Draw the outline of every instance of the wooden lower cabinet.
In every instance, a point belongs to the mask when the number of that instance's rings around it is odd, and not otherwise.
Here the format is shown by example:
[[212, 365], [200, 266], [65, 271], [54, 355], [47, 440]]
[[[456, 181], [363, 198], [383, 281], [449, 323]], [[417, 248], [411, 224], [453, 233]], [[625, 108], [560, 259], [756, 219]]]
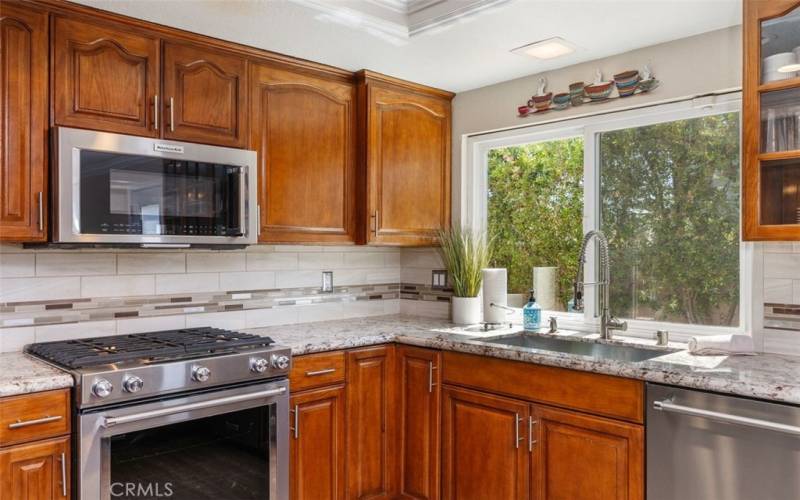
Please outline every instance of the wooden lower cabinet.
[[0, 500], [53, 500], [68, 499], [70, 495], [70, 463], [69, 436], [14, 446], [0, 450]]
[[395, 487], [395, 473], [394, 460], [396, 456], [395, 443], [396, 407], [394, 395], [394, 358], [395, 346], [390, 345], [353, 350], [347, 353], [346, 417], [347, 499], [375, 499], [392, 498]]
[[440, 439], [441, 391], [440, 378], [441, 352], [434, 350], [402, 345], [396, 347], [398, 395], [398, 453], [397, 457], [398, 477], [398, 499], [435, 500], [439, 498], [440, 480]]
[[528, 498], [530, 461], [526, 430], [529, 408], [528, 403], [446, 385], [443, 390], [442, 451], [443, 498], [449, 500], [482, 500], [490, 498], [494, 500], [523, 500]]
[[290, 404], [291, 408], [290, 471], [290, 495], [293, 500], [340, 500], [344, 498], [345, 488], [344, 450], [345, 430], [345, 391], [343, 385], [333, 387], [303, 391], [292, 396]]
[[533, 405], [532, 411], [537, 442], [534, 446], [532, 475], [533, 479], [532, 498], [536, 500], [642, 500], [644, 496], [644, 426], [619, 422], [599, 417], [584, 415], [569, 411]]

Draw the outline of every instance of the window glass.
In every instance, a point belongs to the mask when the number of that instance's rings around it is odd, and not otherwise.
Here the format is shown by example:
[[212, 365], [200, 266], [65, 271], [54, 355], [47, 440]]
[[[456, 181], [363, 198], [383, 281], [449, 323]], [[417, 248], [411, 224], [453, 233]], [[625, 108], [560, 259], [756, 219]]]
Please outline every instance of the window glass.
[[611, 270], [611, 310], [615, 315], [634, 319], [736, 327], [739, 323], [739, 279], [740, 269], [739, 246], [739, 113], [726, 113], [601, 133], [598, 138], [600, 182], [601, 228], [610, 240]]
[[583, 215], [583, 137], [575, 137], [490, 150], [488, 157], [488, 234], [494, 241], [495, 250], [492, 266], [508, 268], [509, 294], [525, 294], [531, 288], [535, 267], [537, 299], [545, 310], [565, 311], [572, 294], [572, 281], [575, 275], [577, 256], [582, 235]]

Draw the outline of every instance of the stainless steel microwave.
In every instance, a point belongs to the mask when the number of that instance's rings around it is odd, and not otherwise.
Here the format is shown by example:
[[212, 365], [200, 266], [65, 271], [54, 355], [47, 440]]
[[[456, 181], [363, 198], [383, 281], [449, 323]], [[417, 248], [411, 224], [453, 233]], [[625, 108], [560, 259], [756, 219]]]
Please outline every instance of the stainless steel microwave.
[[258, 216], [256, 170], [257, 154], [252, 151], [61, 127], [56, 130], [57, 163], [54, 172], [54, 224], [52, 239], [53, 243], [155, 247], [176, 247], [256, 244], [257, 240]]

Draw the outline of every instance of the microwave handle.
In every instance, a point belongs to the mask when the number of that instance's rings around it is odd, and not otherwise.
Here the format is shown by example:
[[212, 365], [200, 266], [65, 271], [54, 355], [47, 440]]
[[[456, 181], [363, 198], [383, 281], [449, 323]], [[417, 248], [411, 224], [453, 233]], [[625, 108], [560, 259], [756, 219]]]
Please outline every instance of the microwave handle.
[[248, 215], [246, 211], [248, 205], [248, 201], [247, 176], [246, 177], [247, 167], [239, 167], [239, 199], [240, 203], [239, 216], [239, 234], [236, 236], [244, 236], [248, 231], [248, 224], [247, 226]]

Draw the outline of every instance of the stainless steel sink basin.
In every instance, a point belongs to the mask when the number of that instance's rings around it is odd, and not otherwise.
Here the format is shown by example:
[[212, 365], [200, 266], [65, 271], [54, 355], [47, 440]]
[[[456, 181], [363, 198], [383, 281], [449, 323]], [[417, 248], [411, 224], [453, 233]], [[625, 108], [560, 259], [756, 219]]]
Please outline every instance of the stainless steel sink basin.
[[647, 349], [630, 346], [613, 345], [591, 342], [571, 340], [520, 333], [477, 339], [488, 343], [553, 351], [590, 357], [598, 359], [604, 359], [628, 362], [639, 362], [663, 355], [668, 353], [663, 350]]

